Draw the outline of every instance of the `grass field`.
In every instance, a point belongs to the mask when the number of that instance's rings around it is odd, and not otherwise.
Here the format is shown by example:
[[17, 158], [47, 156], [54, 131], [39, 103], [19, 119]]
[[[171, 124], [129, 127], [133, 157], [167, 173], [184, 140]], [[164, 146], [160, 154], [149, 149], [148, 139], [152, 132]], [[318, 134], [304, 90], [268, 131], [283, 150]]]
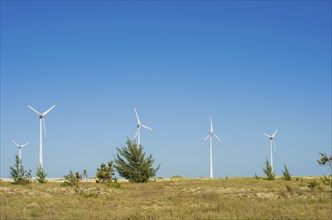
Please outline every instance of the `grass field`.
[[174, 179], [168, 180], [158, 179], [145, 184], [121, 183], [121, 188], [116, 188], [102, 184], [88, 182], [81, 184], [78, 191], [76, 187], [62, 186], [57, 182], [49, 182], [45, 184], [32, 183], [27, 185], [14, 185], [8, 182], [1, 181], [0, 191], [1, 195], [1, 219], [275, 219], [332, 219], [332, 199], [331, 188], [321, 184], [312, 189], [307, 186], [310, 181], [320, 182], [319, 178], [293, 178], [290, 182], [279, 179], [269, 181], [251, 178], [225, 178], [221, 179]]

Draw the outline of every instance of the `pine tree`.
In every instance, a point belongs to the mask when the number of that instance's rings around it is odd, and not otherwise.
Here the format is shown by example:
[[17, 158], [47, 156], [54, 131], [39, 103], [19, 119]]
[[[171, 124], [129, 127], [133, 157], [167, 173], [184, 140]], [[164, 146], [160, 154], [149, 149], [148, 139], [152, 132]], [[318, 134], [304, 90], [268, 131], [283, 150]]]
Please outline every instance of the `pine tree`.
[[284, 171], [282, 171], [284, 180], [288, 181], [291, 180], [291, 176], [285, 164], [284, 167]]
[[37, 169], [36, 178], [36, 180], [40, 183], [46, 183], [47, 181], [46, 179], [47, 173], [46, 173], [41, 165], [39, 165]]
[[273, 171], [272, 172], [272, 167], [268, 160], [266, 158], [265, 166], [267, 167], [263, 168], [263, 170], [267, 177], [266, 180], [273, 180], [275, 179], [275, 175]]
[[26, 184], [30, 182], [31, 180], [31, 170], [27, 171], [28, 170], [24, 170], [24, 168], [22, 164], [22, 160], [19, 159], [18, 155], [16, 155], [15, 160], [15, 165], [11, 167], [10, 168], [10, 174], [13, 179], [15, 184]]
[[329, 157], [326, 153], [321, 153], [320, 151], [321, 159], [316, 161], [318, 162], [318, 164], [322, 166], [328, 166], [329, 172], [330, 174], [327, 176], [321, 177], [321, 182], [322, 180], [323, 184], [328, 185], [332, 188], [332, 158], [331, 154]]
[[121, 148], [117, 148], [117, 153], [114, 166], [119, 174], [121, 176], [127, 179], [131, 182], [141, 183], [146, 182], [152, 177], [154, 177], [160, 166], [160, 164], [155, 168], [152, 167], [154, 160], [151, 155], [146, 157], [145, 152], [144, 154], [142, 145], [138, 145], [134, 142], [128, 139], [127, 142], [127, 147], [123, 146]]

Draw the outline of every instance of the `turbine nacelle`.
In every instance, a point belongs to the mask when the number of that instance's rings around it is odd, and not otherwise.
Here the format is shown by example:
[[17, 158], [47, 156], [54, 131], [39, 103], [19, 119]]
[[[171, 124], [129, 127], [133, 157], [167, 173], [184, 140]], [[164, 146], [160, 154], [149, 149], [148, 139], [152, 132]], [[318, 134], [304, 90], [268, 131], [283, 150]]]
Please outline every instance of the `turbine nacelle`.
[[274, 135], [269, 135], [265, 133], [262, 133], [269, 138], [271, 140], [273, 140], [275, 137], [278, 131], [278, 129], [276, 129], [276, 131], [272, 134]]
[[54, 105], [46, 111], [43, 113], [38, 112], [37, 110], [30, 106], [31, 105], [26, 104], [27, 107], [31, 109], [31, 110], [37, 114], [40, 120], [40, 142], [39, 159], [39, 164], [42, 168], [43, 164], [42, 155], [42, 137], [43, 129], [44, 127], [45, 142], [47, 138], [46, 132], [45, 117], [56, 105]]
[[29, 141], [21, 145], [16, 142], [13, 140], [11, 141], [20, 149], [21, 149], [28, 144], [29, 144]]
[[211, 127], [210, 128], [209, 135], [204, 139], [202, 140], [205, 141], [210, 137], [214, 136], [218, 139], [217, 140], [221, 142], [221, 139], [213, 132], [213, 128], [212, 119], [210, 116], [210, 123]]
[[140, 141], [140, 130], [142, 127], [148, 129], [148, 130], [152, 130], [151, 128], [146, 126], [142, 124], [139, 118], [138, 114], [136, 110], [136, 108], [134, 108], [135, 113], [137, 120], [137, 128], [138, 128], [136, 133], [135, 134], [133, 138], [134, 140], [137, 136], [138, 138], [138, 145], [141, 143], [139, 143]]

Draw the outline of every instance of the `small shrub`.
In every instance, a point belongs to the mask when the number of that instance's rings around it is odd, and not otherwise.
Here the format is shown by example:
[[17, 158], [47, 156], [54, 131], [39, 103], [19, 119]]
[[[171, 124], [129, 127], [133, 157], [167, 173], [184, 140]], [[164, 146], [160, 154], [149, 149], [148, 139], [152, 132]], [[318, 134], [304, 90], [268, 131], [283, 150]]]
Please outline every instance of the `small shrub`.
[[314, 180], [315, 181], [309, 181], [307, 185], [308, 188], [313, 189], [317, 187], [319, 187], [319, 183]]
[[259, 178], [261, 177], [257, 176], [256, 172], [254, 178], [257, 179], [261, 179]]
[[170, 179], [183, 179], [184, 177], [177, 175], [173, 175], [175, 176], [170, 177]]
[[47, 173], [46, 173], [41, 165], [40, 164], [37, 168], [36, 179], [39, 183], [47, 183], [46, 177], [47, 175]]
[[31, 182], [31, 170], [28, 171], [24, 169], [24, 168], [22, 164], [22, 160], [19, 159], [18, 155], [16, 155], [15, 158], [15, 162], [14, 166], [10, 167], [10, 174], [11, 176], [14, 180], [14, 184], [23, 184], [21, 185], [27, 184]]
[[266, 166], [267, 167], [263, 168], [263, 170], [267, 177], [264, 179], [269, 180], [270, 180], [270, 181], [275, 179], [275, 175], [273, 171], [272, 172], [272, 167], [267, 159], [266, 160], [265, 164]]
[[291, 180], [291, 176], [285, 164], [284, 167], [284, 171], [282, 171], [283, 175], [283, 179], [287, 181], [290, 181]]
[[328, 186], [332, 187], [332, 175], [329, 175], [328, 177], [324, 175], [325, 176], [320, 178], [323, 184], [326, 185], [330, 185]]
[[[88, 183], [88, 175], [86, 170], [84, 169], [80, 176], [81, 176], [82, 181], [77, 182], [79, 183], [75, 186], [75, 192], [81, 195], [86, 198], [93, 197], [95, 198], [100, 194], [96, 191], [90, 190]], [[78, 171], [77, 173], [76, 171], [76, 177], [77, 175]]]
[[64, 182], [60, 185], [65, 186], [74, 186], [78, 187], [79, 182], [82, 180], [82, 177], [80, 173], [79, 172], [75, 172], [75, 173], [70, 170], [69, 174], [64, 176]]
[[122, 185], [118, 182], [113, 182], [111, 185], [112, 187], [117, 188], [122, 188]]
[[107, 167], [106, 164], [102, 163], [100, 166], [100, 168], [97, 168], [96, 179], [97, 177], [96, 182], [99, 183], [106, 183], [104, 182], [111, 183], [112, 181], [112, 177], [114, 174], [113, 162], [109, 160], [108, 165]]
[[332, 187], [332, 156], [329, 156], [325, 153], [320, 153], [321, 157], [321, 159], [317, 161], [319, 165], [323, 166], [325, 165], [329, 167], [329, 172], [330, 174], [327, 178], [324, 174], [324, 176], [325, 177], [321, 178], [321, 182], [325, 185], [330, 185], [328, 186]]
[[99, 194], [98, 192], [92, 191], [80, 190], [79, 193], [86, 198], [92, 197], [97, 198]]

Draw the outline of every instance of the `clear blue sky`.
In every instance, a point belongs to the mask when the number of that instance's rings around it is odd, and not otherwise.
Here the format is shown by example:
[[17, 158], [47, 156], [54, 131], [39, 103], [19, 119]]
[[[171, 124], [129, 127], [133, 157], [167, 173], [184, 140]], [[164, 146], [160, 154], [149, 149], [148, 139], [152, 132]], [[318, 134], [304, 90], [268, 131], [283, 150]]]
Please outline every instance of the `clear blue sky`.
[[112, 159], [116, 152], [115, 148], [125, 144], [127, 137], [132, 138], [136, 131], [136, 120], [133, 108], [135, 106], [144, 124], [155, 130], [141, 130], [141, 142], [146, 152], [154, 156], [156, 165], [160, 163], [161, 167], [156, 176], [169, 177], [175, 175], [190, 177], [209, 177], [209, 143], [201, 141], [209, 133], [209, 116], [213, 116], [215, 133], [222, 139], [222, 143], [213, 142], [214, 177], [263, 175], [264, 158], [269, 158], [269, 141], [261, 132], [273, 133], [279, 127], [276, 139], [277, 152], [274, 157], [276, 174], [280, 175], [285, 163], [292, 175], [317, 175], [328, 174], [327, 169], [318, 166], [319, 152], [331, 153], [331, 1], [157, 1], [1, 1], [1, 177], [9, 177], [9, 166], [13, 165], [17, 147], [11, 143], [11, 138], [21, 143], [29, 139], [30, 143], [23, 150], [23, 165], [35, 175], [39, 156], [39, 121], [36, 115], [23, 104], [28, 103], [43, 113], [55, 103], [59, 105], [46, 116], [48, 141], [43, 146], [44, 167], [50, 177], [61, 177], [71, 170], [78, 171], [87, 170], [90, 177], [94, 175], [99, 165]]

